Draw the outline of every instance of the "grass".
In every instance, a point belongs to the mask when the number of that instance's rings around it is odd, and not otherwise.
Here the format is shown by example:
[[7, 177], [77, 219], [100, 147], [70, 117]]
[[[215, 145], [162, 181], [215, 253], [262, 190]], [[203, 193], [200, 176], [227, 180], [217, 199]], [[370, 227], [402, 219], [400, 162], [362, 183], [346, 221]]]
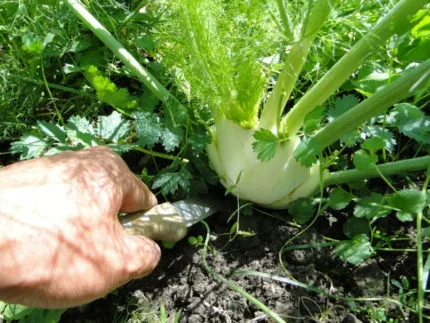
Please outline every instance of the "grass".
[[[110, 0], [85, 1], [86, 6], [115, 37], [180, 101], [180, 105], [150, 92], [151, 84], [144, 85], [87, 29], [64, 3], [53, 0], [4, 0], [0, 5], [0, 142], [18, 142], [19, 137], [28, 132], [46, 142], [46, 149], [37, 152], [40, 156], [51, 147], [81, 149], [86, 145], [72, 145], [76, 138], [68, 137], [65, 142], [57, 142], [45, 133], [36, 120], [50, 122], [65, 130], [72, 116], [83, 116], [90, 122], [115, 110], [120, 112], [124, 120], [136, 119], [127, 135], [114, 142], [91, 133], [100, 144], [109, 144], [146, 153], [151, 156], [151, 163], [143, 167], [140, 175], [167, 199], [183, 197], [216, 182], [204, 156], [204, 148], [209, 139], [207, 130], [211, 123], [207, 107], [196, 96], [174, 57], [165, 45], [173, 46], [170, 31], [177, 27], [168, 15], [169, 1], [130, 1], [126, 3]], [[342, 239], [328, 239], [324, 247], [332, 247], [342, 261], [361, 262], [378, 251], [405, 252], [406, 248], [396, 248], [392, 245], [399, 240], [414, 246], [406, 251], [417, 256], [418, 273], [404, 273], [406, 280], [393, 280], [394, 291], [384, 298], [354, 299], [340, 296], [335, 299], [347, 302], [363, 302], [355, 310], [373, 322], [393, 322], [385, 304], [391, 302], [424, 320], [423, 308], [427, 309], [425, 285], [430, 265], [427, 251], [429, 215], [427, 186], [430, 178], [428, 174], [416, 177], [404, 176], [384, 177], [377, 188], [381, 194], [371, 194], [373, 184], [338, 185], [333, 189], [322, 192], [318, 198], [304, 200], [289, 209], [294, 226], [303, 228], [302, 233], [329, 210], [342, 210], [349, 213]], [[321, 30], [287, 106], [292, 106], [298, 98], [328, 70], [396, 2], [391, 0], [369, 1], [353, 0], [337, 8]], [[402, 159], [425, 155], [430, 151], [428, 143], [420, 141], [415, 131], [411, 138], [402, 125], [391, 126], [386, 120], [395, 117], [393, 113], [375, 117], [326, 151], [331, 170], [341, 172], [349, 165], [366, 165], [375, 158], [388, 162], [397, 162]], [[412, 62], [401, 51], [407, 51], [412, 40], [411, 36], [402, 38], [394, 37], [364, 64], [325, 105], [326, 112], [320, 109], [309, 117], [303, 132], [311, 133], [339, 111], [348, 108], [348, 101], [360, 101], [376, 91], [380, 85], [387, 83]], [[270, 19], [265, 22], [270, 30], [284, 28], [285, 37], [279, 37], [280, 33], [272, 34], [265, 41], [264, 46], [255, 49], [268, 62], [265, 71], [274, 83], [280, 67], [279, 59], [288, 47], [288, 29], [280, 18], [275, 26], [276, 4], [273, 0]], [[236, 275], [252, 275], [283, 282], [331, 297], [327, 292], [295, 280], [281, 261], [286, 278], [249, 271], [238, 271]], [[241, 294], [278, 322], [283, 322], [282, 318], [229, 280], [213, 272], [204, 257], [202, 263], [215, 278]], [[382, 220], [388, 216], [406, 226], [414, 228], [417, 237], [413, 240], [402, 232], [386, 232]], [[148, 314], [153, 319], [168, 318], [162, 305], [155, 313], [144, 307], [131, 315], [137, 321]], [[428, 109], [428, 91], [417, 94], [408, 102], [421, 111]], [[291, 238], [280, 251], [280, 255], [293, 249], [321, 247], [315, 243], [304, 246], [294, 244]], [[288, 1], [287, 9], [293, 12], [303, 11], [303, 1]], [[362, 138], [382, 138], [383, 144], [373, 142], [377, 149]], [[234, 237], [241, 234], [238, 224], [230, 234]], [[375, 168], [367, 170], [381, 177], [380, 171]], [[206, 240], [203, 255], [207, 254], [208, 244]], [[237, 214], [248, 205], [238, 206]], [[418, 110], [404, 110], [413, 113]], [[152, 135], [155, 139], [147, 142]]]

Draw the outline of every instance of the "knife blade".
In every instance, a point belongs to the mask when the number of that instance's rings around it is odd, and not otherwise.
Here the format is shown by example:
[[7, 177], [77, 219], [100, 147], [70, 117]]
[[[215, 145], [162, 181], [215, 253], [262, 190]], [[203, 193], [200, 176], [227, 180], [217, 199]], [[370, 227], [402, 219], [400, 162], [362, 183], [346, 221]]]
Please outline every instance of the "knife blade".
[[197, 197], [171, 203], [167, 202], [157, 205], [149, 210], [136, 212], [119, 217], [120, 222], [129, 233], [136, 235], [143, 235], [154, 240], [160, 240], [170, 242], [177, 242], [186, 236], [187, 232], [187, 228], [213, 214], [220, 210], [220, 204], [213, 199]]

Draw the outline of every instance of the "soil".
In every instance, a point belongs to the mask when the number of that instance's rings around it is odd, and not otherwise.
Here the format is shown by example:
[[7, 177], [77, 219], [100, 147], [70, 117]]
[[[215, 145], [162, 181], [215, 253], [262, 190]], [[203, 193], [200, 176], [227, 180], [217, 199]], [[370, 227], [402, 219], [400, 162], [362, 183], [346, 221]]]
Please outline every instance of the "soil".
[[[223, 211], [207, 219], [211, 232], [206, 262], [212, 271], [232, 282], [256, 298], [288, 322], [337, 322], [348, 323], [371, 322], [385, 322], [383, 315], [380, 321], [371, 318], [369, 310], [385, 309], [389, 316], [397, 318], [397, 322], [417, 322], [416, 315], [387, 302], [349, 302], [277, 280], [276, 277], [289, 277], [281, 267], [279, 251], [287, 241], [301, 230], [288, 222], [290, 218], [286, 211], [270, 212], [274, 217], [256, 212], [241, 215], [239, 229], [247, 234], [236, 236], [232, 241], [229, 232], [237, 218], [228, 221], [235, 208], [235, 200], [224, 198]], [[203, 245], [192, 246], [185, 238], [171, 248], [162, 248], [163, 255], [156, 270], [145, 278], [133, 281], [104, 298], [83, 306], [67, 310], [62, 316], [61, 323], [150, 322], [163, 322], [160, 313], [160, 304], [164, 306], [169, 322], [174, 322], [174, 316], [180, 311], [180, 322], [194, 323], [213, 322], [274, 322], [262, 310], [238, 293], [229, 288], [204, 266]], [[413, 253], [389, 252], [381, 253], [358, 266], [347, 264], [334, 257], [331, 248], [315, 248], [290, 250], [281, 256], [282, 262], [291, 277], [302, 283], [323, 290], [331, 295], [355, 298], [360, 297], [386, 297], [388, 290], [392, 299], [398, 299], [399, 290], [388, 284], [393, 278], [401, 282], [402, 276], [413, 277], [416, 270], [416, 261]], [[314, 244], [327, 241], [323, 237], [344, 239], [342, 227], [352, 210], [347, 209], [341, 212], [323, 214], [307, 233], [294, 240], [293, 245]], [[391, 235], [401, 230], [403, 235], [414, 236], [414, 225], [407, 226], [388, 216], [377, 225]], [[196, 224], [191, 228], [188, 236], [206, 236], [206, 228], [201, 224]], [[239, 270], [257, 271], [273, 277], [263, 278], [246, 274], [234, 274]], [[0, 159], [0, 165], [4, 166], [13, 161], [10, 155], [2, 155]], [[397, 248], [416, 247], [413, 245], [392, 245]], [[2, 151], [7, 151], [6, 143], [0, 143], [3, 147]], [[411, 280], [411, 289], [417, 288]]]
[[[244, 297], [217, 280], [215, 276], [207, 271], [204, 266], [202, 246], [191, 246], [185, 238], [171, 249], [163, 249], [163, 256], [157, 269], [150, 275], [142, 279], [133, 281], [119, 289], [118, 293], [85, 306], [69, 310], [63, 315], [62, 322], [161, 322], [159, 304], [163, 304], [171, 323], [176, 312], [181, 311], [180, 322], [198, 323], [203, 322], [273, 322], [266, 314]], [[362, 306], [367, 303], [353, 302], [349, 303], [272, 279], [248, 275], [234, 275], [237, 270], [250, 270], [283, 277], [287, 276], [280, 266], [279, 251], [285, 242], [300, 230], [284, 221], [260, 214], [240, 215], [240, 230], [253, 234], [248, 236], [238, 236], [231, 241], [228, 233], [232, 224], [226, 222], [232, 212], [227, 210], [208, 219], [208, 223], [211, 230], [209, 248], [206, 260], [211, 270], [235, 283], [289, 322], [371, 322]], [[283, 254], [282, 260], [289, 273], [297, 280], [337, 296], [360, 297], [386, 297], [388, 281], [401, 275], [408, 266], [410, 275], [415, 259], [403, 255], [391, 254], [373, 258], [358, 266], [348, 265], [335, 258], [329, 248], [296, 249]], [[334, 236], [339, 234], [345, 214], [325, 214], [306, 234], [295, 240], [294, 244], [316, 243], [323, 241], [323, 235]], [[375, 307], [381, 306], [389, 309], [391, 315], [401, 322], [414, 322], [415, 317], [388, 304], [374, 303]], [[206, 230], [202, 224], [196, 224], [190, 231], [189, 236], [206, 236]], [[277, 213], [288, 221], [286, 212]]]

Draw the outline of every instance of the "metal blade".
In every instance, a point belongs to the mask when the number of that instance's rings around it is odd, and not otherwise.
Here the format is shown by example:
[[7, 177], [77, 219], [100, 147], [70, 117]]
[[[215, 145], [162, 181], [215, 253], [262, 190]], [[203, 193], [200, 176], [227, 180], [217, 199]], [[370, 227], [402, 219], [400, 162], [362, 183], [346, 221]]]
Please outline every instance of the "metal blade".
[[207, 197], [203, 198], [201, 197], [188, 199], [172, 203], [166, 202], [155, 206], [149, 210], [132, 213], [119, 217], [119, 221], [130, 234], [143, 235], [155, 240], [160, 240], [174, 242], [178, 241], [187, 235], [187, 227], [192, 225], [219, 211], [222, 204], [215, 199]]
[[198, 222], [219, 211], [220, 210], [220, 206], [219, 202], [213, 199], [199, 197], [197, 198], [193, 198], [182, 200], [172, 203], [173, 206], [184, 219], [186, 226], [189, 227]]

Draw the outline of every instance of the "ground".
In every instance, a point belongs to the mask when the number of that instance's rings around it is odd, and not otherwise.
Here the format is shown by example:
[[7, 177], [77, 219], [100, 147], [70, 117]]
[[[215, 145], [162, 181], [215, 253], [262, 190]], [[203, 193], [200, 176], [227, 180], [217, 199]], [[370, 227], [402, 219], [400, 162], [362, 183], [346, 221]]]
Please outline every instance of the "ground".
[[[199, 323], [204, 322], [272, 322], [263, 312], [245, 298], [218, 281], [215, 276], [205, 269], [202, 258], [202, 246], [193, 246], [185, 239], [175, 245], [173, 249], [163, 249], [163, 256], [157, 269], [148, 277], [134, 281], [120, 289], [117, 295], [110, 295], [103, 299], [86, 306], [70, 310], [63, 316], [62, 322], [121, 322], [126, 318], [131, 322], [160, 322], [160, 304], [162, 302], [171, 319], [177, 311], [181, 310], [181, 322]], [[247, 275], [233, 275], [236, 270], [250, 270], [278, 276], [286, 277], [279, 263], [279, 250], [288, 239], [298, 232], [298, 229], [282, 221], [260, 214], [241, 216], [240, 225], [241, 230], [254, 233], [254, 236], [239, 236], [228, 244], [228, 232], [231, 225], [226, 223], [230, 212], [225, 211], [213, 216], [208, 221], [211, 231], [207, 263], [213, 271], [232, 281], [290, 322], [370, 322], [369, 316], [359, 308], [367, 303], [344, 301], [327, 297], [318, 293], [270, 279]], [[334, 257], [329, 247], [287, 251], [282, 258], [285, 265], [292, 276], [299, 281], [323, 290], [337, 296], [360, 297], [385, 297], [387, 292], [387, 282], [403, 270], [403, 265], [411, 265], [412, 258], [403, 259], [403, 264], [396, 268], [382, 258], [376, 257], [358, 266], [347, 265]], [[323, 234], [333, 232], [340, 223], [327, 213], [305, 236], [298, 239], [294, 244], [315, 243], [323, 240]], [[189, 231], [191, 236], [206, 235], [203, 224], [197, 224]], [[384, 308], [390, 309], [392, 315], [401, 318], [402, 313], [387, 303]], [[413, 316], [402, 318], [413, 323]], [[383, 305], [376, 303], [375, 311]], [[405, 258], [402, 254], [398, 258]]]

